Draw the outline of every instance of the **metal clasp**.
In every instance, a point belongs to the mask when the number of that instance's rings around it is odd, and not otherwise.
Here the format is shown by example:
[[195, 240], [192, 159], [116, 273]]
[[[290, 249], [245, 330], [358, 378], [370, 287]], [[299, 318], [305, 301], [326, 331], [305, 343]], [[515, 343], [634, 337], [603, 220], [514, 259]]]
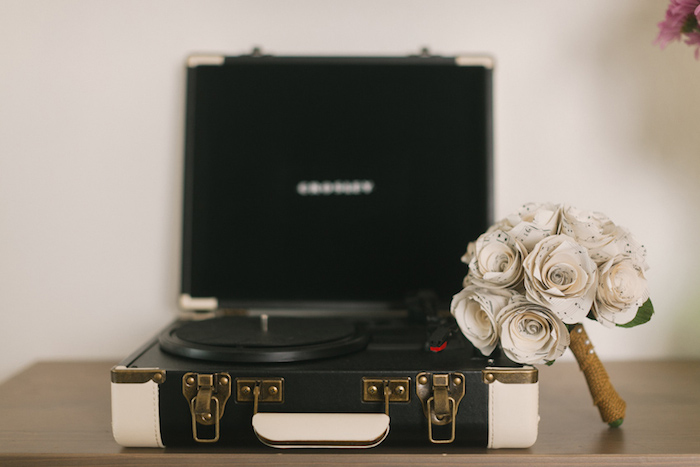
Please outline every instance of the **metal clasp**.
[[365, 377], [362, 380], [363, 385], [362, 396], [362, 402], [384, 402], [385, 408], [385, 414], [389, 416], [389, 402], [410, 402], [409, 378], [394, 378], [390, 379], [374, 378], [369, 378]]
[[[417, 375], [416, 384], [416, 392], [423, 405], [424, 414], [428, 420], [429, 438], [432, 443], [440, 444], [453, 442], [455, 438], [456, 416], [459, 404], [464, 396], [465, 390], [464, 375], [460, 373], [440, 374], [432, 374], [424, 372]], [[433, 432], [433, 425], [442, 426], [451, 424], [451, 433], [449, 439], [435, 439]]]
[[284, 380], [281, 378], [236, 378], [236, 402], [253, 402], [253, 415], [257, 414], [258, 410], [258, 404], [261, 402], [265, 403], [269, 402], [284, 403]]
[[[225, 405], [231, 394], [231, 379], [228, 373], [208, 374], [186, 373], [183, 377], [183, 395], [189, 402], [191, 414], [193, 437], [195, 441], [202, 443], [213, 443], [219, 441], [220, 431], [220, 420], [223, 415]], [[201, 438], [198, 433], [198, 424], [208, 426], [214, 425], [215, 431], [213, 438]]]

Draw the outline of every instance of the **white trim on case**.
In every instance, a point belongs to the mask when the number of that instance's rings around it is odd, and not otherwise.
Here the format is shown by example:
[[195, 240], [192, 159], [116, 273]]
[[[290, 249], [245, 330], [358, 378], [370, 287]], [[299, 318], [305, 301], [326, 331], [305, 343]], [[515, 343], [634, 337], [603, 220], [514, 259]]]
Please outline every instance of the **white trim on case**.
[[111, 383], [112, 409], [112, 429], [114, 438], [117, 443], [125, 447], [164, 447], [161, 437], [159, 411], [159, 395], [158, 384], [151, 380], [144, 383]]
[[383, 413], [276, 413], [262, 412], [254, 415], [252, 421], [253, 428], [260, 441], [267, 445], [278, 448], [369, 448], [380, 444], [386, 437], [389, 431], [390, 417]]
[[539, 411], [539, 398], [538, 383], [520, 384], [506, 384], [495, 381], [489, 384], [489, 421], [488, 448], [526, 448], [531, 446], [535, 443], [538, 433]]
[[490, 57], [486, 56], [459, 56], [455, 58], [455, 63], [459, 66], [482, 66], [488, 69], [494, 69], [494, 59]]
[[225, 61], [225, 56], [221, 55], [192, 55], [187, 58], [187, 67], [192, 68], [202, 65], [213, 65], [218, 66], [222, 65]]
[[181, 294], [179, 300], [179, 305], [181, 309], [186, 310], [214, 310], [218, 309], [218, 299], [214, 297], [192, 297], [188, 294]]

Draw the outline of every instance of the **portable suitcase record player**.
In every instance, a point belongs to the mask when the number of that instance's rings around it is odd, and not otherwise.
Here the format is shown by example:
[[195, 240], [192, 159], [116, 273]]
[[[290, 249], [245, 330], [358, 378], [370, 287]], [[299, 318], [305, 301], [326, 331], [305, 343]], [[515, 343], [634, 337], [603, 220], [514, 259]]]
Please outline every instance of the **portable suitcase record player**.
[[491, 208], [491, 60], [487, 58], [422, 56], [395, 58], [272, 57], [255, 53], [247, 57], [193, 56], [188, 61], [183, 248], [180, 306], [187, 313], [112, 370], [112, 410], [114, 439], [124, 446], [175, 446], [206, 443], [246, 446], [262, 443], [275, 447], [370, 447], [382, 443], [398, 445], [445, 444], [527, 448], [536, 441], [538, 418], [537, 370], [502, 358], [486, 359], [465, 340], [446, 311], [467, 270], [459, 260], [467, 245], [489, 225]]

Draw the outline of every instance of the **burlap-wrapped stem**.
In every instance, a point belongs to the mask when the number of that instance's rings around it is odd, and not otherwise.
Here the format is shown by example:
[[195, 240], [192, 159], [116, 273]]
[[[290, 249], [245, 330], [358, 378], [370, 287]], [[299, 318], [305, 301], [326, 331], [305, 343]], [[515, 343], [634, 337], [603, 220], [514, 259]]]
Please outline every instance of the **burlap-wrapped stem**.
[[594, 403], [598, 408], [603, 421], [613, 426], [621, 425], [625, 415], [626, 404], [613, 387], [606, 371], [598, 357], [582, 324], [577, 324], [570, 332], [571, 340], [570, 347], [585, 377]]

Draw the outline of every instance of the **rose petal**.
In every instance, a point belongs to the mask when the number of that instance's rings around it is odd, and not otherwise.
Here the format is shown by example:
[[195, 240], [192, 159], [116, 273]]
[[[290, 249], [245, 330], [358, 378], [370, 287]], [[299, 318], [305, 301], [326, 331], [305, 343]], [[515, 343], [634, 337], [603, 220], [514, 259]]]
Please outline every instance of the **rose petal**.
[[495, 230], [481, 235], [477, 240], [472, 258], [469, 264], [469, 279], [474, 283], [486, 287], [496, 287], [503, 288], [517, 286], [522, 280], [522, 261], [527, 253], [523, 245], [510, 235], [499, 230]]
[[537, 244], [523, 262], [524, 272], [524, 284], [528, 299], [549, 308], [565, 323], [573, 324], [579, 322], [587, 315], [591, 308], [595, 295], [595, 287], [597, 283], [597, 266], [589, 257], [586, 248], [576, 243], [572, 238], [565, 235], [554, 235], [544, 239]]
[[505, 353], [510, 359], [519, 363], [529, 363], [533, 364], [551, 361], [561, 356], [569, 344], [569, 336], [566, 327], [560, 319], [547, 308], [541, 305], [527, 301], [521, 296], [516, 296], [497, 314], [497, 323], [501, 337], [501, 345]]
[[499, 336], [496, 325], [495, 316], [508, 302], [512, 295], [510, 291], [499, 289], [487, 289], [470, 284], [452, 298], [451, 311], [460, 329], [465, 336], [483, 355], [490, 355], [497, 345]]
[[627, 256], [621, 255], [610, 260], [601, 266], [599, 270], [599, 278], [596, 296], [593, 306], [593, 313], [597, 320], [606, 326], [611, 327], [617, 324], [625, 324], [633, 320], [636, 316], [638, 308], [649, 298], [647, 282], [644, 273], [644, 267]]

